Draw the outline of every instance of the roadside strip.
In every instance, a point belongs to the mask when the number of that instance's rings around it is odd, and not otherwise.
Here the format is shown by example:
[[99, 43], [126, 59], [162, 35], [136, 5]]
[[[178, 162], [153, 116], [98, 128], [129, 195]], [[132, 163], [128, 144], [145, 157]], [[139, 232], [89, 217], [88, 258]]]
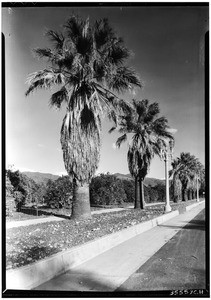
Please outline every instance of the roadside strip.
[[[12, 270], [6, 271], [6, 283], [7, 289], [22, 289], [29, 290], [71, 269], [76, 267], [85, 262], [128, 240], [138, 235], [179, 215], [179, 211], [177, 210], [136, 225], [120, 231], [95, 240], [73, 248], [71, 250], [63, 251], [57, 254], [27, 266]], [[200, 202], [190, 205], [187, 211], [201, 204], [204, 204], [205, 200]]]
[[[42, 223], [58, 221], [64, 221], [64, 219], [63, 217], [55, 216], [48, 216], [48, 217], [33, 219], [26, 220], [22, 220], [16, 221], [6, 222], [6, 229], [16, 228], [22, 226], [27, 226], [34, 225]], [[135, 207], [133, 206], [127, 206], [129, 207], [121, 208], [116, 208], [104, 209], [93, 211], [91, 213], [92, 215], [97, 214], [108, 213], [113, 212], [117, 212], [129, 209], [133, 209]], [[162, 205], [166, 204], [163, 202], [159, 202], [155, 203], [151, 203], [145, 205], [148, 207], [149, 206]]]

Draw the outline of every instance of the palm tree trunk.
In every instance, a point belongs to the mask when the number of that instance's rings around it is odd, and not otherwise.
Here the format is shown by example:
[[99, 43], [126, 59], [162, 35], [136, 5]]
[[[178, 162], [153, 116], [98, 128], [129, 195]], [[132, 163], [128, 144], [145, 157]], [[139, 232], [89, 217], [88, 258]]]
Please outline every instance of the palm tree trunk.
[[182, 201], [187, 201], [187, 190], [188, 189], [184, 188], [182, 190]]
[[139, 180], [138, 176], [136, 177], [135, 178], [135, 202], [134, 209], [140, 209], [140, 193]]
[[78, 186], [75, 180], [73, 182], [73, 199], [72, 210], [71, 219], [77, 220], [86, 219], [90, 219], [91, 217], [90, 199], [89, 190], [89, 184], [85, 184], [82, 186]]
[[145, 207], [144, 192], [144, 188], [143, 179], [140, 179], [140, 205], [141, 209], [144, 209]]

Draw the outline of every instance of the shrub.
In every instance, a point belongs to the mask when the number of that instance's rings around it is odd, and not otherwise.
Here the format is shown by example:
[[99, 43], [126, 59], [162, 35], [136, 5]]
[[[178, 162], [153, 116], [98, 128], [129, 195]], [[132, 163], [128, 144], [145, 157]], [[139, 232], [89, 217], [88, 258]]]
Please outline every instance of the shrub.
[[156, 186], [150, 186], [152, 185], [144, 186], [144, 190], [145, 202], [147, 203], [164, 202], [165, 200], [166, 195], [165, 194], [165, 186], [161, 184], [157, 184]]
[[21, 211], [21, 207], [24, 205], [25, 201], [25, 197], [22, 192], [18, 191], [15, 191], [14, 194], [16, 209], [19, 213]]
[[123, 179], [122, 181], [124, 189], [126, 195], [126, 199], [125, 202], [130, 202], [134, 203], [135, 201], [135, 184], [134, 180], [129, 180]]
[[109, 174], [101, 174], [98, 176], [93, 178], [90, 185], [90, 203], [96, 205], [116, 205], [121, 204], [127, 200], [127, 195], [126, 195], [123, 183], [121, 180], [116, 178], [116, 176]]
[[6, 180], [6, 196], [12, 196], [13, 194], [14, 189], [13, 185], [12, 185], [10, 180], [6, 172], [5, 182]]
[[[36, 202], [40, 202], [41, 198], [40, 191], [40, 185], [39, 185], [33, 180], [27, 176], [21, 173], [17, 170], [18, 171], [13, 171], [9, 169], [9, 170], [6, 171], [7, 176], [10, 181], [13, 188], [14, 192], [20, 192], [22, 195], [21, 205], [24, 205], [30, 203]], [[17, 197], [17, 193], [16, 196], [15, 195], [13, 196]]]
[[47, 205], [52, 208], [68, 208], [71, 206], [72, 202], [72, 184], [70, 180], [69, 176], [63, 176], [58, 178], [58, 179], [54, 181], [50, 180], [47, 183], [46, 188], [46, 192], [44, 196], [44, 200]]

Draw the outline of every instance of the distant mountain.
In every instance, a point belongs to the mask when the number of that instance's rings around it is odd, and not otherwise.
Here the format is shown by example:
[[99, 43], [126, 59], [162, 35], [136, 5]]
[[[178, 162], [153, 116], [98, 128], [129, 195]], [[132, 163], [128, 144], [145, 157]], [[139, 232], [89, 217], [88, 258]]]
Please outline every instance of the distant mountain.
[[153, 187], [159, 185], [165, 185], [165, 180], [154, 178], [150, 178], [146, 177], [144, 181], [144, 183], [146, 186], [150, 186]]
[[49, 179], [51, 180], [55, 180], [59, 178], [60, 177], [59, 175], [55, 175], [48, 173], [34, 172], [30, 172], [26, 171], [24, 172], [20, 172], [23, 174], [34, 180], [35, 182], [39, 184], [43, 183], [46, 184]]
[[132, 176], [130, 174], [126, 174], [116, 173], [114, 174], [117, 178], [122, 179], [132, 180]]
[[[153, 187], [157, 185], [165, 185], [165, 180], [153, 178], [146, 177], [144, 181], [144, 184], [147, 186], [151, 186]], [[124, 174], [116, 173], [114, 174], [117, 178], [121, 179], [132, 180], [132, 176], [129, 174]]]
[[[55, 175], [48, 173], [34, 172], [30, 172], [26, 171], [24, 172], [20, 172], [23, 174], [34, 180], [35, 182], [39, 184], [42, 183], [46, 184], [49, 179], [51, 180], [55, 180], [59, 178], [60, 177], [59, 175]], [[144, 181], [144, 184], [147, 186], [151, 186], [153, 187], [159, 184], [160, 185], [165, 185], [165, 180], [158, 179], [154, 178], [150, 178], [146, 177]], [[120, 179], [133, 180], [131, 175], [130, 174], [126, 174], [116, 173], [114, 175], [118, 178]]]

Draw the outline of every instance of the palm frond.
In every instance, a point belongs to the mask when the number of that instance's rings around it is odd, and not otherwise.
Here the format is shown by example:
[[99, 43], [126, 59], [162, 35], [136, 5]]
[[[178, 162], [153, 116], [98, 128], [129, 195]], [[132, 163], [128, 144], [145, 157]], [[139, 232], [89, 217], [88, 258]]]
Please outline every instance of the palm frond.
[[51, 59], [53, 56], [53, 54], [51, 50], [52, 49], [46, 48], [41, 49], [43, 48], [36, 48], [34, 49], [33, 50], [33, 51], [38, 58], [40, 58], [47, 57], [45, 58]]
[[116, 130], [116, 128], [118, 127], [114, 126], [107, 132], [110, 133], [111, 133]]
[[50, 40], [54, 43], [54, 45], [57, 50], [61, 50], [63, 47], [63, 43], [64, 45], [65, 38], [62, 33], [59, 33], [53, 30], [47, 30], [46, 32], [46, 36], [48, 36]]
[[117, 66], [122, 65], [127, 58], [129, 58], [131, 52], [125, 47], [123, 45], [123, 40], [119, 38], [113, 44], [110, 50], [109, 56], [108, 57], [111, 63]]
[[29, 87], [25, 94], [27, 96], [32, 92], [37, 89], [40, 88], [40, 89], [45, 88], [43, 89], [48, 89], [55, 85], [65, 84], [65, 80], [64, 75], [59, 72], [55, 72], [52, 70], [45, 69], [31, 74], [30, 74], [27, 79], [27, 83], [29, 84]]
[[60, 108], [63, 102], [68, 102], [68, 93], [65, 87], [62, 87], [62, 89], [53, 94], [50, 99], [50, 105], [51, 107], [56, 106], [58, 108]]
[[67, 21], [64, 25], [64, 27], [67, 31], [67, 36], [73, 40], [75, 40], [74, 41], [78, 39], [78, 37], [82, 36], [84, 26], [84, 22], [82, 20], [79, 16], [72, 15]]
[[155, 103], [150, 104], [147, 111], [145, 116], [144, 118], [144, 122], [149, 123], [147, 122], [152, 122], [154, 119], [159, 113], [160, 112], [159, 105], [157, 102], [153, 102]]
[[119, 148], [123, 142], [125, 142], [127, 139], [127, 135], [125, 134], [121, 136], [117, 139], [116, 144], [116, 146]]
[[111, 27], [108, 22], [108, 19], [105, 18], [95, 22], [94, 29], [94, 38], [97, 50], [101, 50], [107, 43], [113, 39], [115, 35], [114, 34], [113, 30]]
[[133, 85], [134, 86], [137, 86], [142, 87], [142, 84], [139, 78], [134, 71], [134, 70], [131, 69], [126, 67], [119, 67], [116, 72], [109, 78], [108, 79], [109, 83], [108, 81], [109, 88], [117, 91], [118, 92], [123, 92], [128, 89], [131, 89]]
[[139, 122], [142, 122], [140, 121], [145, 119], [144, 118], [148, 109], [149, 104], [149, 100], [147, 99], [140, 100], [134, 99], [133, 98], [133, 103], [134, 109], [136, 112], [138, 116]]

